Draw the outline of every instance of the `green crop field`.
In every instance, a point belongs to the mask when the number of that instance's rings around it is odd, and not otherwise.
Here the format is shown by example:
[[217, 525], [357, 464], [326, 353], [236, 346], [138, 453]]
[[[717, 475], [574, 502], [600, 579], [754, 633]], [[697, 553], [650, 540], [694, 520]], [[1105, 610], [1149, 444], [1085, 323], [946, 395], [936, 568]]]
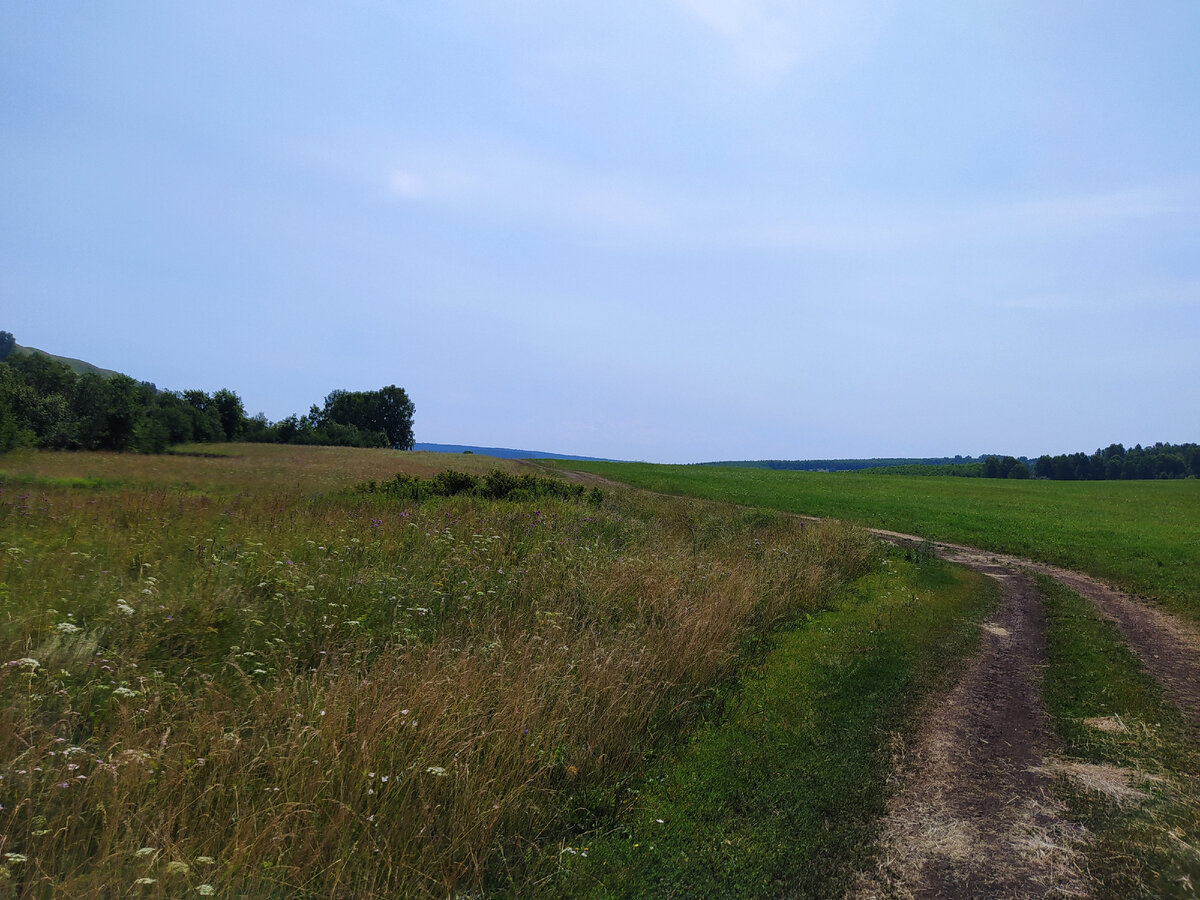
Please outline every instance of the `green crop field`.
[[657, 492], [700, 497], [841, 520], [1012, 553], [1089, 572], [1193, 619], [1200, 619], [1200, 480], [1066, 482], [1037, 480], [1005, 480], [848, 473], [783, 472], [761, 469], [578, 462], [562, 462], [558, 467], [589, 472]]

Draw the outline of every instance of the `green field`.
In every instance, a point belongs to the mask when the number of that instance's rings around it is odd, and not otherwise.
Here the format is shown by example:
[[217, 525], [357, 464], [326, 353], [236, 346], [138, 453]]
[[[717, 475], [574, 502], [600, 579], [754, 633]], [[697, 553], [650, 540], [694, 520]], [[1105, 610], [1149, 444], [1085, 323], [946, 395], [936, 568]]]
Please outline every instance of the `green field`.
[[560, 468], [591, 472], [652, 491], [705, 498], [842, 520], [1015, 554], [1088, 572], [1147, 598], [1156, 599], [1174, 612], [1200, 620], [1200, 480], [1071, 482], [1036, 480], [1004, 480], [849, 473], [813, 473], [699, 466], [562, 462]]

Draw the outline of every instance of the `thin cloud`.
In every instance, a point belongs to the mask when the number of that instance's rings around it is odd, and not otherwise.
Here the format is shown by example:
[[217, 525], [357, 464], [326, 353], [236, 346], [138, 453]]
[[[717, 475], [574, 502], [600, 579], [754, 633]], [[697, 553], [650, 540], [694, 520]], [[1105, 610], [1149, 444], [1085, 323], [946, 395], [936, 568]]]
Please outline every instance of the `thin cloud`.
[[1085, 292], [1050, 292], [1023, 294], [1001, 299], [997, 304], [1000, 308], [1039, 313], [1095, 312], [1100, 311], [1161, 310], [1170, 315], [1200, 309], [1200, 280], [1153, 281], [1119, 289], [1090, 289]]
[[738, 247], [781, 251], [796, 250], [850, 253], [892, 252], [992, 244], [1100, 231], [1140, 220], [1192, 210], [1199, 206], [1194, 190], [1149, 187], [1021, 199], [1003, 203], [978, 202], [949, 205], [891, 206], [864, 204], [836, 210], [814, 209], [803, 215], [780, 216], [765, 224], [746, 216], [741, 227], [726, 234], [726, 239]]
[[626, 176], [571, 165], [565, 161], [500, 142], [482, 141], [413, 149], [400, 154], [405, 160], [390, 171], [387, 179], [394, 195], [405, 200], [418, 200], [459, 210], [461, 214], [590, 233], [601, 232], [627, 239], [659, 238], [670, 229], [667, 210], [648, 189]]
[[1190, 182], [1026, 197], [1003, 201], [965, 199], [954, 203], [891, 203], [866, 196], [836, 204], [797, 204], [791, 198], [741, 192], [710, 185], [670, 185], [619, 172], [586, 166], [490, 137], [453, 140], [405, 149], [387, 175], [389, 190], [399, 200], [442, 207], [466, 218], [496, 221], [549, 230], [590, 241], [598, 238], [626, 245], [726, 251], [798, 252], [856, 256], [988, 246], [1097, 233], [1158, 217], [1200, 209], [1200, 188]]
[[798, 66], [831, 53], [860, 39], [867, 17], [861, 3], [856, 0], [842, 0], [838, 2], [815, 2], [811, 0], [672, 0], [679, 9], [701, 23], [727, 44], [743, 71], [759, 80], [774, 81], [785, 76]]
[[391, 174], [390, 185], [393, 191], [401, 197], [411, 199], [419, 197], [422, 191], [422, 180], [410, 171], [398, 170]]

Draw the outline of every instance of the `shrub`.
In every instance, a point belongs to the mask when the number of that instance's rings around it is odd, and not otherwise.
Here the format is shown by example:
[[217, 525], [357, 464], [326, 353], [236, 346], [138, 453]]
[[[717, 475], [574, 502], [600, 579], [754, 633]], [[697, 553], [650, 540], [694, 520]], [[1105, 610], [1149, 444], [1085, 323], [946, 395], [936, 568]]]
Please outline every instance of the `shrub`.
[[[380, 493], [396, 499], [419, 501], [442, 497], [467, 496], [496, 501], [530, 501], [546, 498], [569, 500], [584, 497], [584, 486], [546, 477], [528, 475], [515, 475], [495, 468], [482, 478], [455, 470], [445, 470], [427, 479], [400, 473], [392, 481], [379, 484], [373, 481], [360, 486], [359, 490], [368, 493]], [[587, 502], [592, 505], [603, 503], [603, 493], [595, 486], [587, 497]]]

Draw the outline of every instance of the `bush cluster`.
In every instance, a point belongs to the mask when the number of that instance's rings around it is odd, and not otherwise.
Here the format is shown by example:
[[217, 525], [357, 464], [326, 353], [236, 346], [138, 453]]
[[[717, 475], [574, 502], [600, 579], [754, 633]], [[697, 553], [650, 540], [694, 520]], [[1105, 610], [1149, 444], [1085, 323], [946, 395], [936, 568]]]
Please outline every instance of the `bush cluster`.
[[[480, 477], [462, 471], [444, 470], [427, 479], [399, 472], [391, 481], [379, 483], [371, 481], [361, 486], [363, 492], [381, 494], [398, 499], [419, 501], [434, 498], [465, 496], [489, 500], [526, 501], [548, 498], [569, 500], [584, 498], [585, 486], [550, 478], [526, 474], [516, 475], [494, 468], [487, 475]], [[603, 501], [603, 493], [594, 486], [586, 495], [587, 502], [597, 506]]]

